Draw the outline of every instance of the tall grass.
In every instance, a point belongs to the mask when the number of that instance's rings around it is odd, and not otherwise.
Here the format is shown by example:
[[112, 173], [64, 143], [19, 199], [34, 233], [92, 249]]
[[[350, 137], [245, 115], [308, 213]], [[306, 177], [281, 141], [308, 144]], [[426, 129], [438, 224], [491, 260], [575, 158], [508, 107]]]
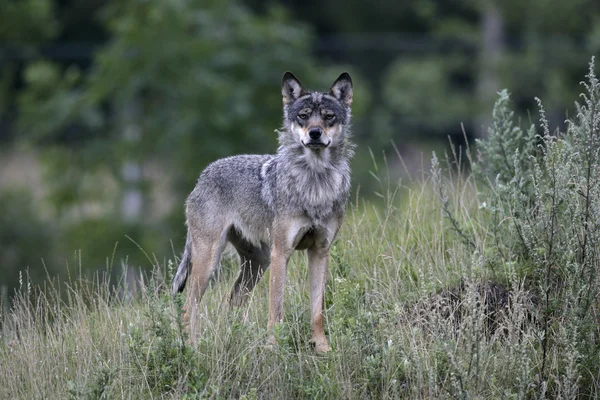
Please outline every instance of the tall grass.
[[[564, 160], [563, 149], [573, 150], [570, 144], [594, 145], [599, 124], [589, 112], [599, 105], [587, 101], [568, 133], [550, 136], [546, 122], [525, 132], [513, 123], [506, 92], [497, 103], [489, 139], [474, 149], [453, 149], [440, 160], [436, 156], [423, 182], [400, 186], [381, 176], [380, 204], [355, 201], [348, 211], [345, 224], [333, 248], [325, 306], [327, 331], [333, 350], [327, 356], [316, 356], [310, 347], [309, 309], [306, 262], [300, 252], [291, 259], [285, 297], [284, 322], [276, 333], [279, 346], [266, 346], [268, 276], [254, 290], [245, 319], [241, 310], [229, 310], [226, 300], [238, 270], [234, 260], [226, 260], [218, 277], [200, 304], [198, 345], [191, 348], [179, 318], [182, 298], [171, 298], [167, 288], [174, 261], [156, 266], [152, 275], [140, 283], [137, 296], [127, 296], [124, 286], [111, 287], [100, 275], [90, 281], [77, 277], [70, 285], [53, 283], [42, 291], [24, 284], [8, 311], [1, 314], [0, 349], [0, 397], [7, 398], [324, 398], [375, 399], [398, 398], [593, 398], [599, 396], [597, 243], [598, 203], [590, 203], [600, 192], [595, 178], [598, 153], [594, 148], [572, 160]], [[567, 166], [581, 172], [559, 186]], [[591, 66], [588, 88], [600, 89]], [[494, 146], [504, 146], [505, 157], [498, 153]], [[581, 129], [587, 129], [592, 138], [586, 141]], [[473, 164], [474, 176], [463, 166]]]
[[[522, 376], [524, 383], [531, 373], [521, 359], [533, 360], [538, 341], [522, 328], [527, 307], [521, 299], [529, 299], [520, 288], [513, 294], [511, 321], [505, 322], [508, 333], [486, 332], [484, 324], [488, 310], [481, 306], [485, 293], [478, 284], [488, 278], [481, 256], [468, 247], [449, 228], [432, 188], [427, 184], [410, 189], [403, 199], [387, 200], [385, 208], [368, 204], [353, 206], [332, 252], [331, 270], [326, 299], [327, 330], [334, 351], [324, 357], [315, 356], [310, 346], [309, 309], [306, 263], [300, 253], [292, 258], [286, 291], [284, 324], [277, 333], [279, 346], [274, 349], [265, 346], [268, 302], [268, 277], [254, 291], [245, 324], [240, 311], [229, 311], [226, 300], [236, 274], [233, 262], [226, 262], [219, 277], [200, 304], [200, 338], [196, 349], [188, 346], [178, 320], [180, 299], [170, 299], [164, 277], [170, 268], [158, 268], [134, 299], [126, 299], [100, 279], [88, 282], [83, 279], [42, 292], [24, 287], [7, 314], [2, 316], [2, 340], [0, 344], [0, 392], [7, 398], [128, 398], [176, 397], [253, 398], [425, 398], [472, 394], [493, 396], [515, 391], [514, 380]], [[474, 219], [479, 210], [471, 189], [456, 182], [456, 198]], [[461, 282], [467, 282], [458, 294], [465, 313], [459, 311], [442, 289], [459, 287]]]

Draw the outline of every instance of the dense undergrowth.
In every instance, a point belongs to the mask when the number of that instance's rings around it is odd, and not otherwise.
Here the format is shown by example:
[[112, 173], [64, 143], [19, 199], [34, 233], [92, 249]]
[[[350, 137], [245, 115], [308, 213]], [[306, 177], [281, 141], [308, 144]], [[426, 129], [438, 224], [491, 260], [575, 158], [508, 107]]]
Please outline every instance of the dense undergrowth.
[[279, 347], [266, 347], [268, 277], [259, 284], [250, 301], [246, 323], [240, 310], [229, 310], [226, 299], [236, 274], [235, 260], [228, 260], [201, 304], [199, 344], [189, 346], [179, 316], [182, 298], [171, 298], [167, 291], [174, 262], [156, 265], [153, 273], [133, 290], [124, 284], [111, 288], [100, 274], [90, 281], [79, 276], [68, 284], [48, 283], [43, 291], [28, 286], [27, 280], [0, 322], [0, 397], [5, 398], [326, 398], [380, 399], [391, 398], [598, 398], [600, 378], [599, 283], [600, 257], [600, 88], [592, 61], [576, 117], [568, 123], [566, 132], [551, 132], [540, 104], [540, 122], [523, 131], [514, 120], [507, 92], [500, 92], [488, 138], [469, 149], [455, 149], [440, 160], [435, 155], [426, 181], [401, 187], [380, 176], [382, 201], [378, 206], [357, 201], [349, 209], [345, 224], [333, 248], [326, 302], [327, 332], [334, 350], [326, 356], [316, 356], [310, 347], [309, 310], [306, 263], [299, 253], [290, 262], [283, 325], [276, 331]]

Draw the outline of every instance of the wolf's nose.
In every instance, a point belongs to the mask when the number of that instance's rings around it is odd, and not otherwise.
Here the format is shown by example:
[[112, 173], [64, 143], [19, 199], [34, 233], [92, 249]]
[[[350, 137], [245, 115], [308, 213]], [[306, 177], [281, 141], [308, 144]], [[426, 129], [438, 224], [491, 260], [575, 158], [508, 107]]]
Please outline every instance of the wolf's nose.
[[322, 134], [321, 129], [317, 128], [313, 128], [309, 130], [309, 135], [312, 140], [318, 140], [321, 136]]

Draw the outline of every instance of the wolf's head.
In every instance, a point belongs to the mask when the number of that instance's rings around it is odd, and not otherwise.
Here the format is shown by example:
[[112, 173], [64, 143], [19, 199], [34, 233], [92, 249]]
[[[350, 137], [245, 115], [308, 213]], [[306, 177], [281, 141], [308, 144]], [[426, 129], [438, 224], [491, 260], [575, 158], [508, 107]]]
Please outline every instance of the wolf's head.
[[351, 116], [351, 108], [353, 92], [351, 76], [344, 71], [333, 84], [328, 92], [312, 92], [305, 90], [299, 80], [290, 72], [285, 72], [282, 81], [282, 87], [284, 118], [284, 136], [283, 141], [300, 144], [309, 150], [318, 151], [328, 148], [345, 147]]

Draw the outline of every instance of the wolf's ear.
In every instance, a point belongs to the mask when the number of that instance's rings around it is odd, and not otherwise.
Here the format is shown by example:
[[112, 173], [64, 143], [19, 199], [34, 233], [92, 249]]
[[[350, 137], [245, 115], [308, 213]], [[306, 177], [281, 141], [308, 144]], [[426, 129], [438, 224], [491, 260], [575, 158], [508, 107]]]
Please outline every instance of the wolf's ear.
[[290, 104], [302, 95], [306, 93], [300, 82], [291, 72], [287, 71], [283, 76], [282, 81], [282, 91], [283, 101], [284, 105]]
[[350, 76], [346, 71], [339, 76], [330, 89], [330, 94], [331, 94], [348, 107], [351, 106], [352, 102], [353, 95], [352, 80]]

